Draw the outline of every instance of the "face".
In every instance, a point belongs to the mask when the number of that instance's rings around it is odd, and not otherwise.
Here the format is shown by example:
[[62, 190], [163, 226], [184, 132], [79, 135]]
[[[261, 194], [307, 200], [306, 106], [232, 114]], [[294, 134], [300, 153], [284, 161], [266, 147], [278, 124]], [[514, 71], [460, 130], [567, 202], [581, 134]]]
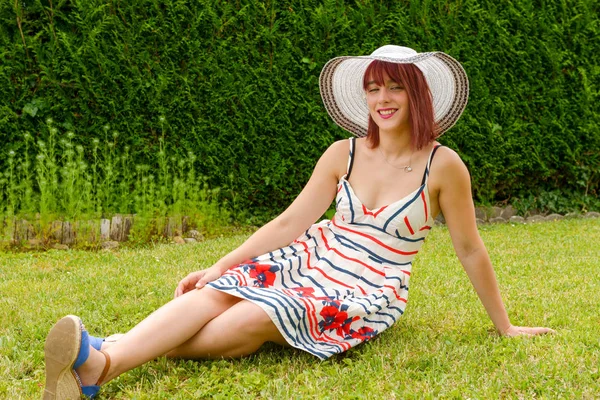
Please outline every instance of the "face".
[[408, 95], [403, 85], [390, 79], [385, 73], [383, 85], [379, 85], [373, 81], [369, 81], [366, 92], [367, 103], [370, 115], [378, 126], [381, 132], [395, 132], [410, 129], [410, 115]]

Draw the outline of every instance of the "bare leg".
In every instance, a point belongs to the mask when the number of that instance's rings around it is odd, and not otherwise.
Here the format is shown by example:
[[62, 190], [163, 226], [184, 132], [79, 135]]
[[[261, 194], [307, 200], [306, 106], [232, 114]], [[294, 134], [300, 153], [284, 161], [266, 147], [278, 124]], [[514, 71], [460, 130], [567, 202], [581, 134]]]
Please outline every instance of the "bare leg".
[[[238, 298], [209, 288], [204, 288], [200, 290], [193, 290], [169, 302], [146, 318], [127, 333], [117, 342], [105, 350], [111, 357], [111, 367], [103, 383], [107, 382], [125, 372], [167, 353], [187, 341], [201, 330], [208, 322], [240, 301]], [[100, 375], [105, 363], [103, 355], [90, 347], [90, 356], [87, 362], [77, 370], [84, 385], [94, 384]]]
[[[240, 351], [234, 349], [241, 349], [245, 347], [258, 349], [261, 345], [268, 341], [285, 346], [289, 346], [279, 331], [265, 312], [258, 306], [246, 300], [242, 300], [222, 314], [209, 321], [199, 332], [187, 341], [166, 354], [167, 357], [191, 359], [208, 358], [234, 358], [250, 354], [254, 351]], [[114, 345], [121, 338], [117, 337], [113, 340], [102, 343], [102, 351]]]
[[184, 343], [167, 353], [167, 357], [173, 357], [191, 359], [203, 358], [240, 357], [254, 353], [267, 341], [289, 346], [270, 318], [262, 308], [246, 300], [242, 300], [209, 322], [195, 335]]

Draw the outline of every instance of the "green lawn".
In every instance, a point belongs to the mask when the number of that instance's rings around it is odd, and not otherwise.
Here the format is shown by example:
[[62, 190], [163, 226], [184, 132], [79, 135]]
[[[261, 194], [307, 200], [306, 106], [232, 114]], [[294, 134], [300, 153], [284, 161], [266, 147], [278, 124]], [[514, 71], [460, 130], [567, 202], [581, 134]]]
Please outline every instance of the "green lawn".
[[[514, 324], [550, 326], [558, 331], [556, 335], [533, 338], [502, 338], [497, 336], [453, 252], [447, 230], [437, 226], [430, 235], [413, 268], [410, 300], [406, 313], [397, 324], [374, 340], [324, 362], [302, 351], [268, 345], [256, 355], [242, 360], [198, 361], [171, 361], [163, 358], [123, 375], [103, 388], [101, 398], [141, 399], [238, 398], [402, 398], [600, 398], [600, 219], [579, 219], [528, 225], [487, 225], [480, 230], [494, 263], [507, 309]], [[68, 313], [80, 315], [92, 334], [102, 335], [126, 330], [153, 310], [171, 298], [176, 282], [188, 272], [208, 266], [227, 251], [243, 241], [246, 236], [235, 236], [187, 246], [161, 245], [144, 249], [124, 249], [114, 252], [52, 251], [42, 253], [0, 254], [0, 398], [39, 398], [44, 387], [43, 342], [48, 330], [57, 319]]]

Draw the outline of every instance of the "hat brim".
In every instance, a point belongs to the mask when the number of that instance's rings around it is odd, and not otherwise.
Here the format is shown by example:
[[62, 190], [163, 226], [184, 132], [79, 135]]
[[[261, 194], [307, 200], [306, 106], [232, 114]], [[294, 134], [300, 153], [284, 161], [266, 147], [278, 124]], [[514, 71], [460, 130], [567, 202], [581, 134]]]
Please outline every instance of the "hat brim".
[[367, 132], [369, 112], [363, 90], [363, 77], [367, 68], [372, 61], [377, 60], [396, 63], [413, 64], [421, 70], [428, 84], [432, 97], [434, 117], [437, 127], [436, 136], [440, 136], [454, 125], [461, 115], [465, 108], [468, 100], [469, 86], [467, 75], [460, 63], [450, 56], [441, 52], [432, 52], [428, 53], [418, 53], [413, 56], [400, 59], [378, 56], [344, 56], [335, 58], [329, 61], [323, 68], [320, 75], [320, 91], [326, 109], [336, 124], [358, 137], [366, 136]]

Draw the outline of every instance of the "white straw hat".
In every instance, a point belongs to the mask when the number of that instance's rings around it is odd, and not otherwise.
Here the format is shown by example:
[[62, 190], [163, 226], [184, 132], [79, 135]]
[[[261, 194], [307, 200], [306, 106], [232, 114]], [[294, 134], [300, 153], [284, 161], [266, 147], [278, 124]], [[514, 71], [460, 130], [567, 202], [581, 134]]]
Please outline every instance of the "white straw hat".
[[406, 47], [391, 45], [387, 45], [377, 49], [370, 56], [344, 56], [334, 58], [326, 63], [320, 75], [320, 91], [326, 109], [336, 124], [359, 137], [366, 136], [367, 132], [369, 112], [364, 94], [363, 83], [363, 76], [370, 63], [374, 60], [378, 60], [395, 63], [413, 64], [421, 70], [429, 86], [433, 101], [434, 119], [437, 125], [437, 136], [441, 135], [455, 124], [462, 113], [467, 103], [469, 90], [469, 85], [466, 73], [458, 61], [446, 54], [441, 52], [418, 53], [414, 50]]

